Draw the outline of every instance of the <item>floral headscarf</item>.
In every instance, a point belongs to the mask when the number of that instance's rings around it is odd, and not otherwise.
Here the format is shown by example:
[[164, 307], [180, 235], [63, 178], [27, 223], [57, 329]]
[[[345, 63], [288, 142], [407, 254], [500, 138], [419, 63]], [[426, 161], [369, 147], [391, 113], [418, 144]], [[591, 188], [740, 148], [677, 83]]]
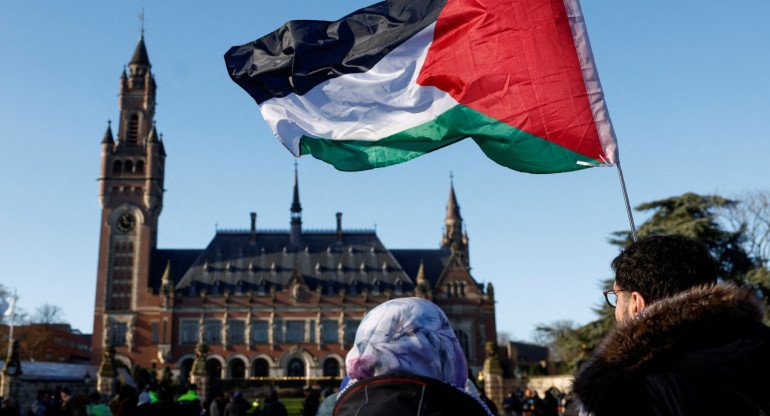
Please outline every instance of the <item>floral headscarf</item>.
[[433, 303], [424, 299], [412, 297], [389, 300], [367, 313], [357, 330], [354, 346], [346, 356], [346, 370], [352, 382], [363, 379], [395, 372], [403, 372], [437, 379], [464, 389], [467, 378], [467, 366], [465, 357], [447, 317], [441, 309]]

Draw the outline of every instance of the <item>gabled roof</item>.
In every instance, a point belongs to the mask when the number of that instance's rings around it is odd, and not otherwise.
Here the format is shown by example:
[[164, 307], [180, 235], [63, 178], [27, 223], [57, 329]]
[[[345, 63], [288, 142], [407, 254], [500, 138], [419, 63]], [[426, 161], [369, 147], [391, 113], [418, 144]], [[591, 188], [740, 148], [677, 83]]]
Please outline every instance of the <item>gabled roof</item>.
[[202, 250], [188, 269], [177, 276], [183, 276], [176, 284], [175, 290], [192, 295], [205, 288], [209, 294], [219, 294], [220, 290], [228, 289], [235, 293], [251, 290], [265, 290], [270, 286], [275, 286], [277, 290], [283, 290], [297, 269], [310, 290], [318, 290], [319, 284], [323, 293], [335, 293], [343, 287], [351, 294], [351, 283], [356, 282], [356, 290], [372, 289], [375, 282], [379, 283], [379, 290], [399, 288], [404, 291], [413, 290], [414, 282], [391, 253], [387, 250], [373, 231], [344, 231], [341, 244], [336, 241], [336, 231], [302, 232], [302, 246], [292, 250], [288, 231], [276, 232], [257, 232], [256, 241], [252, 244], [250, 231], [218, 232], [206, 249]]
[[451, 255], [451, 251], [447, 249], [394, 249], [390, 251], [400, 264], [408, 275], [416, 278], [421, 263], [423, 261], [425, 276], [430, 283], [431, 287], [435, 287], [435, 285], [443, 271]]
[[149, 287], [156, 290], [160, 288], [162, 283], [161, 280], [167, 266], [170, 262], [171, 274], [174, 278], [175, 286], [202, 252], [200, 249], [163, 249], [161, 250], [155, 250], [152, 257], [149, 281]]

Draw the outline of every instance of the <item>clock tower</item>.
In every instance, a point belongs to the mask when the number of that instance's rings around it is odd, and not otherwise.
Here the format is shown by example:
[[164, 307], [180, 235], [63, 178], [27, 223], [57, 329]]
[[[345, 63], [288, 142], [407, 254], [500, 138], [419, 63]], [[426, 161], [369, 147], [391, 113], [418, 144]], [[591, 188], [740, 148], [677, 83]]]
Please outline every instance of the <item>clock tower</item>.
[[151, 257], [156, 247], [158, 218], [162, 208], [165, 151], [154, 123], [156, 87], [142, 33], [128, 67], [121, 75], [119, 101], [120, 115], [117, 128], [117, 138], [113, 137], [112, 127], [109, 123], [101, 144], [101, 167], [99, 179], [99, 202], [102, 208], [92, 351], [93, 361], [99, 362], [106, 344], [124, 345], [131, 349], [138, 306], [147, 304], [149, 275]]

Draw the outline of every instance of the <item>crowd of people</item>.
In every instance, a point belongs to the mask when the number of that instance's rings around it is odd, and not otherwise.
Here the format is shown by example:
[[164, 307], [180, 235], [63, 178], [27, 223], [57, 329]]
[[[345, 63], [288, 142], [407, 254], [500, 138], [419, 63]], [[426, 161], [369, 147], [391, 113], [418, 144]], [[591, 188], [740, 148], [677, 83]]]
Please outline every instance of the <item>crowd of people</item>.
[[[633, 243], [611, 262], [616, 276], [613, 290], [603, 293], [609, 305], [615, 309], [616, 325], [577, 373], [566, 410], [557, 391], [549, 390], [543, 399], [535, 391], [511, 392], [502, 403], [501, 413], [520, 416], [588, 415], [749, 415], [770, 414], [770, 328], [763, 323], [766, 313], [762, 300], [749, 288], [719, 281], [718, 267], [705, 245], [677, 236], [654, 236]], [[338, 391], [319, 400], [318, 393], [306, 387], [302, 416], [454, 415], [487, 416], [499, 414], [495, 405], [469, 380], [465, 355], [444, 312], [431, 301], [415, 297], [390, 300], [369, 311], [358, 327], [354, 345], [344, 360], [347, 374]], [[240, 391], [233, 394], [215, 389], [203, 403], [194, 385], [179, 396], [167, 386], [149, 387], [139, 392], [127, 384], [108, 402], [97, 393], [73, 396], [67, 387], [56, 392], [40, 391], [36, 401], [23, 414], [12, 399], [2, 405], [0, 416], [88, 416], [172, 416], [289, 416], [275, 389], [270, 391], [263, 402], [248, 402]]]
[[[33, 403], [26, 409], [21, 409], [12, 398], [0, 402], [0, 416], [177, 416], [288, 416], [286, 408], [278, 399], [277, 390], [270, 390], [268, 395], [261, 400], [257, 399], [251, 402], [246, 399], [241, 391], [237, 391], [232, 394], [215, 389], [208, 400], [202, 401], [195, 385], [189, 385], [184, 394], [175, 394], [174, 390], [166, 385], [150, 385], [139, 391], [131, 385], [123, 384], [118, 394], [111, 398], [105, 398], [99, 392], [94, 392], [87, 396], [83, 394], [72, 394], [69, 388], [65, 387], [54, 390], [39, 390]], [[319, 401], [306, 400], [304, 414], [315, 416]]]

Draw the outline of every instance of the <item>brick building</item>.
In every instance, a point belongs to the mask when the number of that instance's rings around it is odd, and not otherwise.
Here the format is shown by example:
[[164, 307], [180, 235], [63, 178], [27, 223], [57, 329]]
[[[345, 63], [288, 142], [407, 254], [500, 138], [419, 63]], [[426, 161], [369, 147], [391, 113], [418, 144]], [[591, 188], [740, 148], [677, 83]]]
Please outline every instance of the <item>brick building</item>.
[[120, 114], [116, 138], [109, 125], [102, 142], [99, 200], [102, 208], [92, 359], [97, 364], [107, 343], [115, 346], [117, 359], [125, 364], [160, 369], [166, 366], [183, 375], [188, 374], [198, 342], [208, 345], [207, 361], [211, 376], [227, 378], [301, 376], [305, 377], [342, 376], [345, 354], [352, 344], [357, 325], [366, 312], [389, 298], [417, 295], [432, 300], [446, 312], [474, 370], [483, 366], [485, 341], [496, 339], [494, 296], [491, 284], [484, 288], [469, 274], [468, 241], [452, 185], [445, 220], [446, 230], [439, 249], [387, 249], [373, 230], [344, 230], [341, 212], [336, 215], [336, 227], [325, 231], [303, 231], [296, 169], [289, 230], [276, 231], [259, 230], [256, 225], [256, 214], [251, 212], [250, 227], [239, 231], [219, 231], [204, 249], [186, 250], [159, 249], [155, 245], [162, 207], [165, 151], [154, 123], [155, 92], [156, 86], [142, 35], [128, 67], [121, 76], [119, 100]]
[[[22, 346], [20, 353], [20, 360], [68, 363], [89, 363], [91, 356], [91, 336], [82, 334], [77, 330], [73, 330], [69, 324], [52, 323], [52, 324], [35, 323], [24, 325], [14, 326], [14, 339], [19, 341]], [[0, 345], [4, 346], [8, 345], [9, 326], [0, 324]]]

